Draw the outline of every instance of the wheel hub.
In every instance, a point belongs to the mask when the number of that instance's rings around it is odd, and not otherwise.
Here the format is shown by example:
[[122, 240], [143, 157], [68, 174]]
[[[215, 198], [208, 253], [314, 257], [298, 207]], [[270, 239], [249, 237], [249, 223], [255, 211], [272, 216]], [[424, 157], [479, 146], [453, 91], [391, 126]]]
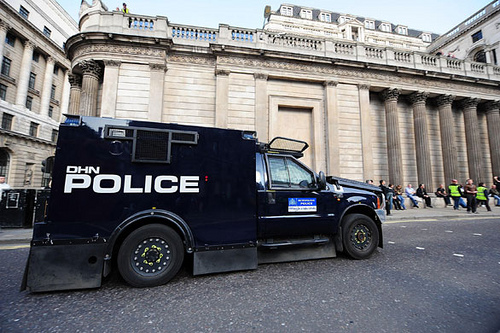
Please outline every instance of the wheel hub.
[[353, 227], [351, 234], [351, 241], [353, 245], [357, 248], [361, 250], [365, 249], [370, 245], [371, 241], [371, 235], [369, 229], [364, 225], [359, 224]]
[[135, 271], [143, 275], [151, 276], [161, 273], [170, 264], [171, 258], [171, 252], [168, 243], [164, 240], [160, 238], [148, 238], [139, 243], [131, 257], [131, 263]]

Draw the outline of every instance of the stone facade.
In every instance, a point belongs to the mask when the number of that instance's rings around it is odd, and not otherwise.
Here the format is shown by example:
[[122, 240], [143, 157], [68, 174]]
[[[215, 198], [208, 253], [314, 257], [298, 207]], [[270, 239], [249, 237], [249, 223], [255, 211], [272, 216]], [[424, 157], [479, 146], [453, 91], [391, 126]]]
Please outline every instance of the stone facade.
[[356, 180], [383, 179], [396, 184], [425, 183], [430, 190], [454, 177], [462, 181], [471, 176], [477, 181], [489, 181], [500, 161], [494, 145], [498, 143], [500, 133], [494, 131], [500, 123], [499, 98], [500, 68], [489, 63], [478, 68], [474, 62], [437, 56], [426, 52], [376, 46], [358, 41], [347, 41], [338, 36], [322, 37], [305, 34], [285, 34], [267, 29], [243, 29], [220, 25], [218, 29], [212, 29], [170, 24], [165, 17], [148, 17], [106, 10], [101, 2], [96, 0], [92, 6], [83, 1], [79, 33], [67, 41], [67, 54], [72, 63], [71, 111], [82, 114], [232, 128], [256, 131], [260, 141], [267, 141], [275, 136], [287, 136], [305, 140], [312, 146], [302, 159], [316, 170]]
[[[0, 78], [0, 175], [6, 176], [8, 184], [15, 188], [39, 188], [47, 184], [49, 178], [44, 178], [41, 171], [41, 161], [54, 154], [58, 128], [63, 113], [67, 112], [69, 101], [70, 86], [68, 80], [70, 62], [66, 59], [63, 47], [68, 36], [77, 32], [76, 24], [54, 0], [43, 0], [36, 3], [29, 1], [0, 1], [0, 54], [2, 65], [2, 71]], [[57, 14], [58, 22], [52, 21]]]

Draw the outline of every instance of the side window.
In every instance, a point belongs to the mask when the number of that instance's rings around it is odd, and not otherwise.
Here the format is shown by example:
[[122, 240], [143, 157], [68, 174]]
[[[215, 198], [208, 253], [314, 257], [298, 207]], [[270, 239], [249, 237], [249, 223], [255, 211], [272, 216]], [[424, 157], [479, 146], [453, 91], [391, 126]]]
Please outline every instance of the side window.
[[268, 155], [271, 183], [271, 187], [296, 188], [294, 189], [308, 188], [314, 185], [314, 176], [312, 172], [304, 167], [292, 158], [281, 156], [274, 156]]

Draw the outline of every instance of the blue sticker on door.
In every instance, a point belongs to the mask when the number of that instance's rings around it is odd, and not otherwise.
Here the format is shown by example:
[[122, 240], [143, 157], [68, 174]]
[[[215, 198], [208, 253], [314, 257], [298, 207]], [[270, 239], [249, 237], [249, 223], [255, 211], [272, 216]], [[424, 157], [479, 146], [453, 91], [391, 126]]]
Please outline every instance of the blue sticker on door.
[[317, 211], [317, 207], [316, 198], [289, 198], [288, 201], [288, 212], [315, 212]]

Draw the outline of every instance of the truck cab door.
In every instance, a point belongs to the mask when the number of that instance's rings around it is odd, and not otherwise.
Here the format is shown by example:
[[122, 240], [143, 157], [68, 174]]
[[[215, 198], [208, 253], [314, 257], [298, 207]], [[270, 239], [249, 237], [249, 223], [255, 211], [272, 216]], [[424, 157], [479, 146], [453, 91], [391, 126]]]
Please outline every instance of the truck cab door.
[[301, 237], [323, 234], [330, 234], [332, 229], [331, 220], [327, 212], [332, 211], [333, 199], [327, 196], [332, 194], [327, 191], [320, 191], [316, 174], [292, 156], [267, 154], [263, 162], [266, 169], [265, 190], [258, 190], [259, 218], [259, 238]]

